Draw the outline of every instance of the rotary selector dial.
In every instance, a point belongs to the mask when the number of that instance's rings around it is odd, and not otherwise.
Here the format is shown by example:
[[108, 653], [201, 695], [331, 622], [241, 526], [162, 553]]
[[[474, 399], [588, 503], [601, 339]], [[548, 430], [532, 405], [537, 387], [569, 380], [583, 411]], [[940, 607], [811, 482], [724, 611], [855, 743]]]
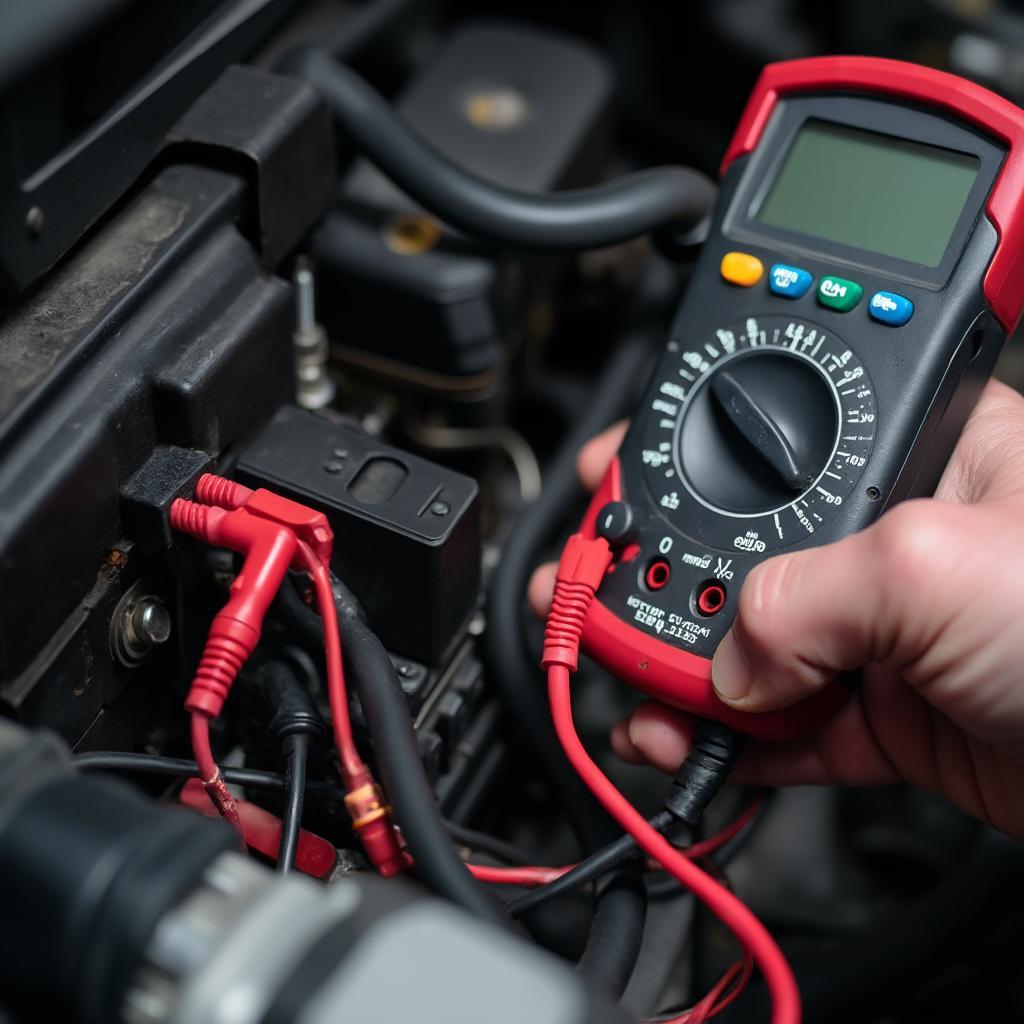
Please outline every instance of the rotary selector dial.
[[662, 516], [685, 535], [722, 549], [761, 552], [807, 538], [827, 523], [829, 514], [848, 500], [860, 478], [873, 444], [876, 413], [872, 386], [862, 365], [841, 339], [809, 321], [776, 316], [753, 317], [720, 329], [695, 345], [671, 340], [666, 368], [650, 406], [641, 455], [649, 487]]

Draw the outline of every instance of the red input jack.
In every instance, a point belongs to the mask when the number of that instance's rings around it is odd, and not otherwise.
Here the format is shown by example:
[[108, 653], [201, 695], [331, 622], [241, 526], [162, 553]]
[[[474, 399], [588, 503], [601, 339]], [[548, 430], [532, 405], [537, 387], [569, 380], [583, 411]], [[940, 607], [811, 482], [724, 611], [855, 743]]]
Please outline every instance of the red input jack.
[[726, 591], [723, 585], [716, 580], [702, 582], [696, 589], [694, 602], [698, 612], [705, 617], [716, 615], [724, 606], [726, 601]]
[[663, 559], [657, 559], [649, 564], [644, 576], [644, 581], [648, 589], [652, 591], [657, 591], [666, 586], [669, 581], [671, 574], [671, 569], [669, 563]]

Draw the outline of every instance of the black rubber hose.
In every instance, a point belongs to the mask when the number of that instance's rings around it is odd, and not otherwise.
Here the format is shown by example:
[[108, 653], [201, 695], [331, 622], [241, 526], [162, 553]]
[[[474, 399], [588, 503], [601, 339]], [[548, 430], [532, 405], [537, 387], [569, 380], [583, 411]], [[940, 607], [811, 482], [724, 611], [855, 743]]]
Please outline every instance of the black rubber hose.
[[[360, 697], [374, 747], [375, 758], [386, 790], [422, 878], [434, 891], [480, 914], [479, 901], [483, 901], [492, 920], [508, 921], [496, 900], [470, 876], [447, 834], [423, 768], [408, 708], [394, 665], [375, 634], [366, 626], [358, 601], [339, 580], [332, 578], [346, 669]], [[632, 868], [612, 877], [603, 889], [578, 969], [602, 984], [617, 997], [624, 991], [639, 953], [646, 911], [646, 897], [641, 871]], [[313, 615], [292, 588], [283, 588], [278, 607], [292, 622], [304, 617], [308, 625]], [[617, 827], [598, 810], [590, 825], [595, 846], [601, 844], [597, 831], [618, 838]], [[437, 828], [444, 842], [437, 841]]]
[[551, 783], [575, 832], [592, 849], [609, 841], [620, 833], [566, 760], [551, 724], [543, 675], [539, 665], [539, 651], [532, 653], [524, 628], [524, 601], [529, 579], [547, 544], [562, 530], [569, 510], [585, 496], [576, 471], [576, 459], [582, 445], [629, 410], [634, 388], [653, 351], [649, 339], [642, 337], [624, 341], [610, 358], [592, 392], [591, 400], [545, 469], [543, 493], [524, 511], [510, 534], [489, 582], [486, 602], [488, 627], [484, 634], [484, 652], [489, 679], [498, 689], [504, 706], [534, 748], [544, 775]]
[[286, 799], [282, 816], [282, 827], [277, 866], [278, 873], [287, 874], [294, 870], [299, 841], [306, 783], [306, 773], [310, 741], [310, 736], [299, 733], [286, 737], [284, 743]]
[[[582, 444], [629, 410], [637, 382], [654, 349], [648, 336], [638, 336], [624, 341], [610, 358], [594, 387], [590, 401], [546, 468], [544, 488], [539, 498], [525, 510], [506, 542], [502, 556], [491, 577], [487, 595], [488, 627], [484, 635], [484, 652], [489, 681], [497, 688], [504, 708], [531, 745], [539, 767], [568, 818], [585, 855], [619, 838], [620, 832], [567, 762], [555, 735], [546, 701], [543, 675], [524, 634], [524, 598], [531, 573], [554, 534], [563, 528], [567, 513], [584, 495], [576, 474], [576, 459]], [[638, 954], [642, 931], [635, 912], [625, 913], [622, 892], [633, 893], [634, 905], [645, 906], [646, 898], [640, 872], [626, 868], [627, 881], [606, 886], [597, 895], [597, 906], [588, 944], [578, 965], [582, 973], [603, 983], [618, 996], [622, 994]], [[611, 945], [604, 937], [606, 928], [612, 937]]]
[[365, 81], [322, 47], [308, 46], [291, 52], [281, 66], [290, 73], [303, 78], [317, 89], [330, 106], [340, 126], [358, 150], [425, 209], [464, 233], [514, 247], [579, 250], [613, 245], [662, 228], [674, 235], [687, 236], [708, 217], [717, 191], [708, 177], [689, 167], [662, 167], [641, 171], [603, 185], [549, 194], [523, 193], [495, 185], [453, 163], [398, 116], [392, 106]]
[[[365, 623], [359, 603], [337, 578], [331, 578], [347, 676], [359, 695], [373, 744], [376, 763], [396, 820], [415, 861], [417, 874], [432, 891], [482, 918], [506, 925], [507, 919], [498, 903], [469, 873], [449, 835], [424, 768], [417, 738], [397, 672], [385, 648]], [[291, 587], [283, 587], [281, 604], [295, 616], [312, 614]]]
[[[506, 903], [506, 910], [512, 918], [519, 919], [547, 905], [551, 900], [567, 895], [619, 866], [636, 858], [638, 849], [633, 836], [623, 835], [616, 840], [603, 847], [580, 862], [569, 871], [550, 882]], [[659, 832], [671, 825], [675, 818], [666, 810], [650, 819], [649, 823]]]

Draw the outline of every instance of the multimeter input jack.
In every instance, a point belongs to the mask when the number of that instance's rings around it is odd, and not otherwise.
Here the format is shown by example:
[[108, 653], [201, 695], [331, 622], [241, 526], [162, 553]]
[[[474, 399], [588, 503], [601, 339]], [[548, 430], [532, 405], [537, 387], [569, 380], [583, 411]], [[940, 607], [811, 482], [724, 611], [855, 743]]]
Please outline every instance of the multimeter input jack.
[[669, 581], [671, 575], [671, 571], [669, 563], [663, 559], [656, 559], [649, 564], [644, 574], [644, 582], [647, 588], [651, 591], [657, 591], [665, 587]]
[[720, 612], [725, 605], [726, 599], [726, 591], [723, 585], [716, 580], [707, 580], [698, 585], [694, 593], [694, 606], [699, 614], [706, 617], [712, 616]]

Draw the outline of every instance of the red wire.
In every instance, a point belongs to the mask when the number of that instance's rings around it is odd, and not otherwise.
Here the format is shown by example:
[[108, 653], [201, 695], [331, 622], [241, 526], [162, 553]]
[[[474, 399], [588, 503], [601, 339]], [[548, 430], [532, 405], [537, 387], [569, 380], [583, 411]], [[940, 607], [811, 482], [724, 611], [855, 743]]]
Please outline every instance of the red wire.
[[718, 850], [742, 831], [757, 815], [763, 807], [764, 799], [761, 795], [750, 802], [740, 815], [716, 834], [681, 851], [689, 860], [699, 860]]
[[549, 692], [553, 722], [564, 751], [575, 769], [605, 808], [626, 832], [632, 835], [639, 846], [700, 899], [729, 927], [744, 948], [749, 951], [764, 977], [772, 998], [771, 1024], [799, 1024], [801, 1017], [799, 993], [790, 967], [770, 934], [759, 920], [742, 902], [693, 863], [656, 831], [616, 788], [589, 756], [576, 733], [572, 715], [569, 670], [562, 665], [554, 664], [548, 668]]
[[[503, 884], [527, 887], [537, 887], [550, 883], [576, 867], [576, 863], [560, 867], [540, 866], [517, 866], [513, 867], [467, 864], [468, 869], [479, 881], [490, 884]], [[763, 805], [763, 797], [756, 797], [736, 819], [713, 836], [680, 851], [687, 859], [698, 860], [714, 852], [737, 835], [756, 817]], [[661, 866], [653, 863], [655, 869]]]
[[367, 780], [367, 769], [356, 747], [353, 736], [342, 657], [342, 652], [332, 589], [328, 572], [309, 546], [300, 541], [298, 550], [305, 569], [312, 577], [319, 612], [322, 620], [327, 674], [327, 686], [334, 735], [343, 771], [350, 786], [361, 784]]
[[508, 867], [471, 864], [466, 864], [467, 868], [476, 879], [485, 883], [515, 885], [529, 887], [537, 887], [550, 883], [571, 869], [574, 865], [559, 867], [527, 866]]
[[705, 996], [694, 1006], [679, 1016], [658, 1023], [660, 1024], [702, 1024], [724, 1010], [744, 991], [752, 974], [753, 962], [749, 953], [745, 950], [743, 959], [731, 965]]
[[191, 742], [193, 753], [204, 788], [222, 816], [240, 836], [245, 848], [245, 834], [236, 803], [221, 775], [220, 770], [213, 756], [210, 741], [208, 716], [200, 712], [194, 712], [191, 716]]

